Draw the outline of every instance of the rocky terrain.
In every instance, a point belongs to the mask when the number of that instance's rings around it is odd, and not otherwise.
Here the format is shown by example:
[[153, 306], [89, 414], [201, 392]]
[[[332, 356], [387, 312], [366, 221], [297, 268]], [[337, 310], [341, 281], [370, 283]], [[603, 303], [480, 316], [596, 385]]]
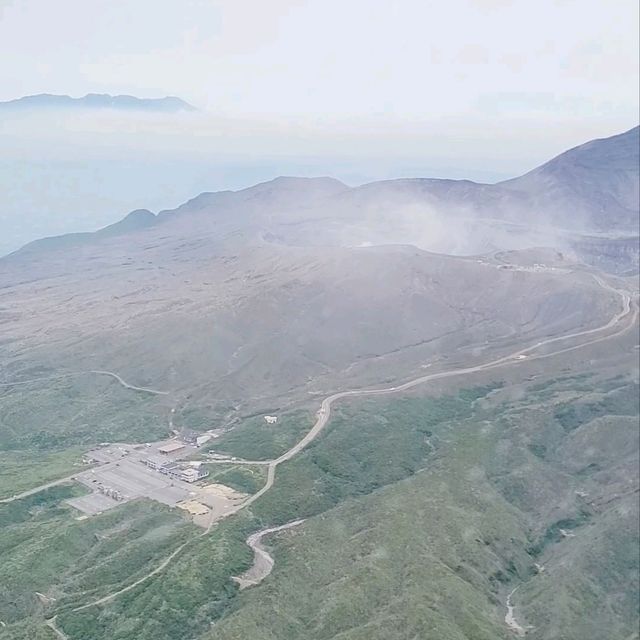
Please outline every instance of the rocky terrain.
[[314, 393], [407, 377], [426, 363], [473, 357], [548, 336], [600, 324], [616, 301], [576, 265], [564, 261], [552, 272], [511, 270], [496, 261], [440, 256], [411, 247], [313, 248], [267, 245], [246, 250], [199, 240], [148, 241], [133, 248], [114, 243], [73, 250], [46, 254], [46, 271], [19, 283], [19, 277], [6, 270], [0, 295], [4, 341], [3, 383], [62, 372], [102, 369], [118, 372], [135, 384], [169, 390], [205, 401], [216, 398], [216, 411], [255, 410], [273, 403], [299, 401]]

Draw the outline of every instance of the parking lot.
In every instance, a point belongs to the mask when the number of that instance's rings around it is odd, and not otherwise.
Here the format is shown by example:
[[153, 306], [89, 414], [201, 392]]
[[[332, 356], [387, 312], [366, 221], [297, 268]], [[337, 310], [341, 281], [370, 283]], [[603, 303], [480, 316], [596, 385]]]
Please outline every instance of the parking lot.
[[[177, 504], [196, 495], [198, 488], [193, 485], [161, 474], [145, 465], [144, 460], [148, 457], [159, 455], [163, 447], [174, 445], [176, 441], [171, 440], [143, 445], [106, 444], [89, 452], [85, 457], [97, 466], [78, 473], [75, 479], [92, 492], [88, 495], [68, 500], [68, 504], [88, 515], [94, 515], [133, 499], [145, 497], [173, 507]], [[194, 447], [187, 445], [164, 456], [168, 461], [181, 459], [196, 451]]]
[[88, 515], [95, 515], [118, 505], [119, 502], [105, 495], [98, 493], [91, 493], [91, 494], [72, 499], [65, 501], [70, 505]]

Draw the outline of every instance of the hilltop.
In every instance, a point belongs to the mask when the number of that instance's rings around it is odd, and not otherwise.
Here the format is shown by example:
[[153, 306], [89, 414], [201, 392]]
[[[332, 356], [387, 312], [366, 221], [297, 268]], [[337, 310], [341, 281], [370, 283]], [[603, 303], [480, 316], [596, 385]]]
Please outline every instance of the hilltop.
[[112, 109], [126, 111], [141, 111], [170, 113], [184, 111], [196, 111], [195, 107], [175, 96], [168, 96], [160, 98], [141, 98], [129, 95], [115, 95], [90, 93], [82, 97], [74, 98], [68, 95], [50, 94], [41, 94], [25, 96], [12, 100], [0, 102], [0, 110], [23, 111], [37, 112], [58, 109], [80, 109], [89, 110]]

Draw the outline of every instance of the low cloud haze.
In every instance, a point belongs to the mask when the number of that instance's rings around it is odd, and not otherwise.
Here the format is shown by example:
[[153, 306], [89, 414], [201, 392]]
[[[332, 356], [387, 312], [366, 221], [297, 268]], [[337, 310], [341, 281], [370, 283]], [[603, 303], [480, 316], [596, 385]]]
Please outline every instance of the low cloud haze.
[[[206, 112], [163, 115], [53, 111], [49, 113], [7, 114], [0, 115], [0, 141], [3, 151], [0, 163], [0, 255], [12, 251], [30, 241], [44, 236], [95, 229], [116, 221], [134, 208], [146, 208], [156, 211], [176, 206], [201, 192], [240, 188], [281, 175], [332, 175], [351, 185], [398, 176], [433, 176], [495, 182], [531, 168], [532, 162], [547, 159], [545, 148], [518, 158], [518, 141], [504, 134], [499, 150], [479, 149], [474, 153], [465, 148], [467, 137], [448, 139], [434, 130], [411, 131], [409, 127], [398, 127], [393, 135], [366, 122], [359, 126], [336, 123], [332, 134], [323, 136], [316, 127], [299, 127], [294, 137], [276, 123], [227, 119]], [[553, 142], [553, 152], [560, 151], [562, 142]], [[492, 154], [490, 164], [482, 154]]]
[[76, 0], [0, 0], [0, 100], [45, 92], [78, 96], [91, 92], [157, 97], [174, 94], [200, 107], [199, 113], [161, 114], [118, 114], [110, 111], [19, 115], [0, 113], [0, 255], [40, 236], [100, 227], [139, 207], [156, 210], [173, 207], [202, 191], [239, 188], [280, 175], [332, 175], [352, 185], [385, 178], [423, 176], [494, 182], [523, 173], [560, 152], [590, 139], [612, 135], [637, 125], [638, 99], [637, 3], [629, 0], [595, 1], [455, 0], [447, 4], [410, 0], [398, 4], [380, 0], [339, 3], [335, 0], [279, 0], [269, 3], [184, 0], [80, 3]]
[[[444, 3], [427, 0], [357, 0], [346, 3], [335, 0], [278, 0], [262, 4], [253, 0], [134, 0], [129, 2], [102, 0], [86, 3], [75, 0], [3, 0], [0, 4], [0, 43], [14, 55], [0, 58], [0, 98], [8, 99], [27, 93], [130, 93], [147, 97], [175, 94], [199, 106], [227, 116], [315, 122], [383, 115], [389, 121], [421, 123], [453, 117], [454, 122], [478, 115], [478, 110], [500, 118], [528, 115], [554, 122], [573, 116], [578, 122], [607, 114], [636, 116], [638, 55], [637, 33], [638, 5], [632, 0], [539, 0], [454, 0]], [[59, 20], [62, 15], [73, 16], [73, 20]]]

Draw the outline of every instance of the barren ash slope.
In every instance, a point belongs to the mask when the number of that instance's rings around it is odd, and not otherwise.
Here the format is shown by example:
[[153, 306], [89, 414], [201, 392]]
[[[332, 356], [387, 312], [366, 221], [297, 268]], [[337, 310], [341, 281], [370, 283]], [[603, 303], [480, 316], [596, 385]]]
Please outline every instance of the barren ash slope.
[[[57, 575], [36, 586], [59, 596], [59, 620], [69, 638], [173, 638], [185, 632], [165, 620], [171, 610], [194, 637], [219, 638], [465, 639], [506, 638], [520, 629], [534, 638], [628, 638], [637, 617], [633, 610], [636, 529], [637, 445], [634, 435], [638, 375], [635, 318], [638, 216], [638, 128], [573, 149], [521, 178], [495, 185], [445, 180], [396, 180], [351, 188], [331, 178], [281, 178], [240, 191], [202, 194], [174, 210], [153, 214], [143, 209], [96, 233], [44, 239], [0, 260], [1, 385], [3, 446], [28, 458], [25, 424], [53, 449], [103, 441], [104, 430], [77, 401], [96, 382], [89, 371], [113, 371], [135, 385], [169, 392], [138, 405], [121, 405], [137, 441], [173, 426], [244, 425], [253, 415], [267, 413], [314, 415], [323, 396], [348, 389], [397, 385], [424, 375], [480, 365], [534, 347], [515, 367], [477, 372], [449, 383], [439, 382], [401, 397], [353, 400], [338, 410], [326, 434], [284, 467], [274, 489], [196, 548], [201, 558], [218, 557], [215, 582], [204, 563], [178, 557], [178, 565], [122, 599], [75, 614], [64, 598], [82, 605], [105, 593], [105, 585], [80, 590]], [[301, 516], [310, 519], [280, 546], [273, 581], [237, 596], [229, 577], [243, 570], [242, 540], [254, 527], [284, 524]], [[8, 605], [3, 610], [19, 626], [44, 614], [34, 605], [19, 614]], [[505, 599], [515, 587], [517, 630], [504, 622]], [[174, 595], [185, 588], [184, 574], [200, 586], [177, 610]], [[48, 418], [55, 403], [62, 406], [58, 422]], [[120, 575], [109, 584], [126, 585], [128, 576]], [[71, 373], [80, 376], [59, 382], [56, 376]]]
[[[268, 396], [331, 389], [337, 380], [357, 385], [410, 375], [427, 357], [449, 357], [456, 349], [479, 350], [598, 322], [613, 302], [591, 277], [569, 265], [581, 259], [572, 246], [590, 234], [602, 233], [611, 210], [608, 235], [627, 236], [634, 232], [633, 205], [638, 186], [638, 128], [624, 134], [573, 149], [521, 178], [498, 186], [439, 180], [390, 181], [351, 189], [331, 178], [304, 179], [282, 178], [241, 191], [202, 194], [175, 210], [154, 215], [144, 210], [133, 212], [120, 222], [92, 234], [74, 234], [37, 241], [0, 261], [6, 362], [3, 378], [28, 377], [31, 366], [53, 371], [98, 368], [122, 370], [139, 381], [185, 391], [204, 382], [236, 407]], [[558, 249], [561, 269], [536, 273], [497, 269], [493, 260], [471, 257], [482, 252], [548, 246]], [[613, 271], [628, 270], [638, 255], [607, 256]]]
[[564, 153], [521, 177], [493, 185], [463, 181], [428, 179], [393, 180], [368, 184], [339, 194], [317, 210], [317, 216], [305, 221], [291, 220], [279, 227], [282, 241], [324, 243], [354, 246], [389, 242], [410, 243], [432, 251], [466, 255], [506, 248], [518, 249], [534, 246], [554, 246], [587, 262], [599, 261], [599, 265], [618, 273], [637, 269], [639, 127], [607, 139], [592, 141]]
[[[486, 221], [489, 204], [502, 202], [504, 188], [434, 180], [372, 184], [352, 190], [334, 179], [282, 178], [241, 191], [203, 194], [174, 211], [161, 212], [156, 218], [148, 211], [134, 211], [121, 222], [92, 234], [75, 234], [38, 241], [2, 260], [6, 380], [27, 379], [32, 368], [48, 372], [104, 369], [120, 371], [140, 383], [170, 388], [181, 394], [211, 394], [225, 407], [249, 410], [274, 398], [298, 398], [348, 385], [357, 386], [412, 375], [426, 360], [451, 358], [455, 352], [478, 358], [521, 341], [598, 324], [614, 302], [592, 277], [571, 265], [576, 258], [557, 242], [564, 254], [539, 260], [558, 263], [556, 271], [500, 270], [495, 260], [432, 253], [466, 245], [466, 253], [491, 249], [538, 245], [541, 237], [525, 220], [516, 233]], [[504, 207], [490, 212], [494, 221], [514, 214]], [[467, 232], [477, 224], [484, 234]]]

